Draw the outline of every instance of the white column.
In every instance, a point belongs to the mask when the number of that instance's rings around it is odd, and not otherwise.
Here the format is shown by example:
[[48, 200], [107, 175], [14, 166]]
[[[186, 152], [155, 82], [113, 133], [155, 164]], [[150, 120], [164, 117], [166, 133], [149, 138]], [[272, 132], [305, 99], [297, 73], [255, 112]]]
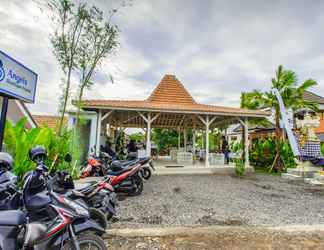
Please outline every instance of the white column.
[[99, 110], [97, 116], [97, 132], [96, 137], [97, 135], [96, 140], [96, 154], [98, 155], [100, 151], [100, 140], [101, 128], [102, 112], [99, 108]]
[[201, 130], [201, 137], [202, 145], [201, 145], [203, 149], [205, 144], [204, 143], [205, 140], [204, 139], [204, 132], [205, 131]]
[[97, 130], [96, 132], [97, 128], [97, 117], [94, 115], [90, 116], [90, 118], [91, 122], [89, 143], [88, 154], [92, 153], [91, 152], [91, 148], [92, 148], [96, 146]]
[[181, 131], [179, 126], [178, 128], [178, 151], [180, 149], [181, 145]]
[[244, 140], [245, 138], [244, 147], [245, 163], [245, 167], [248, 167], [250, 165], [249, 162], [249, 140], [248, 123], [248, 118], [245, 118], [244, 123]]
[[206, 118], [207, 119], [203, 119], [203, 117], [199, 116], [198, 117], [202, 122], [205, 126], [206, 127], [205, 132], [205, 144], [206, 142], [205, 151], [205, 166], [208, 167], [209, 165], [209, 129], [211, 124], [215, 121], [216, 117], [217, 116], [215, 116], [210, 119], [209, 120], [209, 116], [207, 113]]
[[184, 140], [184, 150], [186, 153], [187, 149], [187, 132], [185, 128], [183, 132]]
[[193, 136], [192, 139], [192, 144], [193, 158], [194, 162], [196, 159], [196, 145], [195, 147], [196, 139], [196, 132], [194, 128], [192, 131]]
[[192, 144], [193, 152], [195, 152], [196, 148], [195, 144], [196, 142], [196, 132], [194, 128], [192, 131], [193, 136], [192, 139]]
[[158, 118], [159, 114], [156, 114], [152, 119], [151, 114], [152, 113], [148, 113], [147, 117], [143, 114], [140, 112], [138, 112], [139, 114], [147, 124], [146, 142], [146, 146], [147, 156], [150, 157], [151, 155], [151, 125], [154, 120]]
[[150, 157], [151, 155], [151, 113], [148, 113], [147, 120], [147, 137], [146, 146], [147, 156]]
[[206, 153], [205, 166], [208, 167], [209, 165], [209, 117], [207, 114], [206, 119], [206, 124], [205, 122], [206, 128], [206, 144], [205, 149]]

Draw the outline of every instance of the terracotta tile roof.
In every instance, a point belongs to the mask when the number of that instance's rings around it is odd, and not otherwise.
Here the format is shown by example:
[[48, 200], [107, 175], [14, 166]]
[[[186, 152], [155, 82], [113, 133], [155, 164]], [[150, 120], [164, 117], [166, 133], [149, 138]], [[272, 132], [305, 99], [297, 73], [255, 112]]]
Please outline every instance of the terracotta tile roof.
[[113, 108], [121, 108], [121, 109], [125, 108], [147, 110], [145, 109], [152, 110], [175, 111], [197, 112], [224, 113], [243, 114], [250, 115], [248, 114], [254, 115], [267, 116], [268, 114], [267, 112], [251, 110], [236, 108], [224, 107], [211, 105], [199, 104], [185, 104], [181, 105], [172, 103], [161, 103], [145, 101], [140, 101], [118, 100], [85, 100], [81, 103], [83, 107], [94, 107], [98, 108], [102, 107]]
[[189, 93], [185, 88], [181, 82], [173, 75], [165, 75], [157, 86], [147, 100], [147, 101], [151, 102], [168, 103], [188, 104], [192, 104], [196, 103], [192, 96]]
[[309, 91], [305, 91], [304, 96], [304, 98], [306, 101], [313, 102], [320, 104], [324, 104], [324, 97], [320, 96]]
[[82, 101], [81, 106], [85, 109], [108, 108], [131, 109], [162, 111], [178, 112], [208, 113], [212, 113], [232, 115], [239, 115], [241, 114], [247, 116], [269, 116], [268, 112], [253, 110], [218, 106], [201, 104], [197, 103], [177, 78], [172, 75], [165, 75], [159, 84], [151, 94], [148, 99], [144, 100], [91, 100], [91, 99]]
[[[52, 129], [57, 129], [59, 122], [60, 118], [59, 116], [47, 115], [33, 115], [33, 117], [39, 127], [44, 127], [46, 126]], [[67, 119], [65, 116], [64, 121], [65, 126], [67, 123]]]

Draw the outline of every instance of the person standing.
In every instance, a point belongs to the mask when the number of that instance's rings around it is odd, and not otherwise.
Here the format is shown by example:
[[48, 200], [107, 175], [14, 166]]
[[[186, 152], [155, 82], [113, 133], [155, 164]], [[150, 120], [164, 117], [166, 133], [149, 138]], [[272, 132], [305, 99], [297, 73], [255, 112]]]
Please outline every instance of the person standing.
[[111, 148], [111, 144], [109, 140], [107, 140], [105, 146], [103, 147], [102, 145], [100, 151], [101, 149], [101, 151], [106, 153], [113, 158], [116, 158], [116, 154]]
[[225, 164], [229, 164], [229, 154], [230, 150], [229, 149], [229, 145], [227, 141], [225, 136], [222, 136], [222, 152], [224, 155], [224, 162]]

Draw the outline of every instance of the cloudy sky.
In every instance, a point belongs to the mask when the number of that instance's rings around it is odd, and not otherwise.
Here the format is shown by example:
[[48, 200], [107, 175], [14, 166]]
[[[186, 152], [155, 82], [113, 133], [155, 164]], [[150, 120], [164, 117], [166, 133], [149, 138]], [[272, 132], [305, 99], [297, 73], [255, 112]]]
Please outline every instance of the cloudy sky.
[[[319, 84], [313, 91], [324, 96], [324, 0], [283, 0], [279, 1], [257, 0], [153, 0], [133, 0], [133, 6], [122, 8], [113, 19], [120, 29], [120, 45], [115, 55], [106, 60], [95, 76], [95, 86], [86, 93], [86, 97], [100, 99], [106, 98], [131, 99], [142, 99], [147, 97], [164, 74], [169, 73], [177, 76], [197, 101], [210, 104], [238, 106], [240, 92], [255, 89], [267, 89], [277, 66], [281, 64], [296, 72], [300, 81], [310, 78], [317, 80]], [[62, 74], [53, 55], [49, 37], [54, 30], [47, 12], [40, 10], [36, 3], [31, 0], [0, 0], [1, 31], [0, 48], [38, 73], [39, 79], [35, 104], [29, 106], [33, 113], [56, 114]], [[92, 1], [105, 11], [119, 5], [118, 0], [112, 3], [107, 0]], [[109, 81], [108, 73], [112, 74], [115, 80], [114, 85]]]

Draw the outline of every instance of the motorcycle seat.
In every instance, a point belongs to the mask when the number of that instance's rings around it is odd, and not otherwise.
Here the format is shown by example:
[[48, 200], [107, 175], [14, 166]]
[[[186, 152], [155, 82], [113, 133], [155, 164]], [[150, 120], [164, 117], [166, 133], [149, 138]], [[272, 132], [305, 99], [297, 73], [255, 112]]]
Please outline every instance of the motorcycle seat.
[[112, 170], [112, 169], [107, 171], [107, 175], [117, 176], [122, 174], [128, 171], [133, 168], [133, 166], [130, 166], [123, 168], [117, 171]]
[[117, 171], [121, 171], [123, 169], [135, 164], [140, 160], [136, 159], [134, 160], [117, 160], [112, 162], [111, 165], [111, 170], [115, 172]]
[[81, 192], [76, 190], [72, 190], [72, 194], [77, 197], [85, 197], [85, 194]]
[[86, 183], [82, 185], [82, 186], [75, 189], [75, 191], [76, 191], [83, 194], [84, 195], [86, 195], [90, 193], [94, 190], [95, 186], [93, 185], [96, 183], [92, 182], [88, 182], [90, 183]]
[[5, 211], [0, 211], [0, 225], [4, 225], [13, 226], [22, 225], [27, 223], [27, 221], [25, 213], [19, 210], [9, 210]]
[[49, 195], [48, 195], [46, 191], [42, 191], [44, 192], [38, 193], [29, 197], [25, 198], [25, 205], [27, 210], [30, 211], [38, 210], [39, 209], [44, 208], [49, 204], [51, 203], [51, 199]]

